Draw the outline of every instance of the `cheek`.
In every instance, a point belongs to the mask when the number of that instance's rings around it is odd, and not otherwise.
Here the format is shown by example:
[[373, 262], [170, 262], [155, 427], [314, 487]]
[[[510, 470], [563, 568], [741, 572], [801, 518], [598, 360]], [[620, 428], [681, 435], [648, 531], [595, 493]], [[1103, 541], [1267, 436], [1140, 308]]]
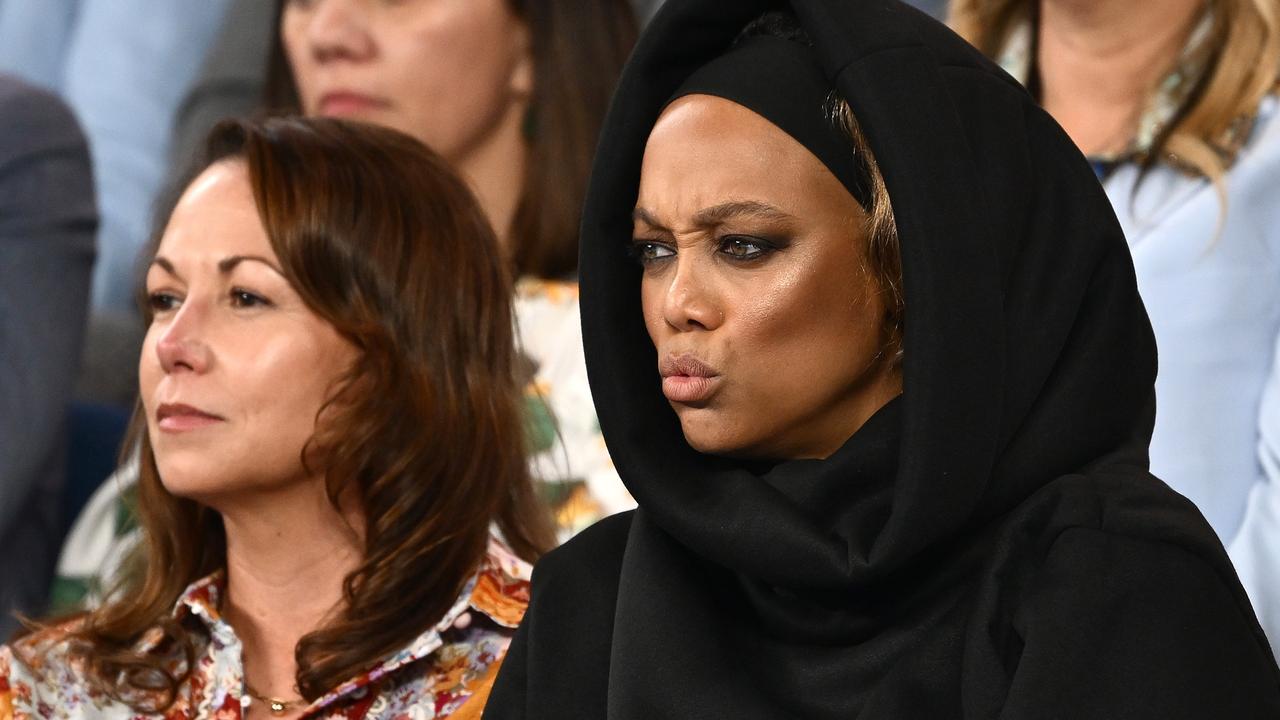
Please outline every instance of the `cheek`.
[[776, 359], [780, 352], [792, 350], [797, 339], [802, 339], [812, 330], [809, 326], [815, 316], [822, 315], [813, 286], [814, 271], [810, 263], [798, 263], [774, 275], [764, 282], [754, 282], [740, 289], [740, 300], [734, 303], [733, 310], [739, 330], [733, 334], [740, 352], [749, 353], [767, 362]]
[[666, 290], [666, 284], [646, 274], [642, 279], [640, 293], [642, 310], [645, 323], [650, 338], [656, 345], [667, 326], [664, 316], [663, 306]]
[[759, 391], [784, 401], [837, 392], [852, 376], [859, 373], [878, 349], [877, 319], [879, 312], [866, 291], [866, 280], [857, 263], [847, 256], [841, 257], [816, 256], [758, 289], [739, 308], [739, 332], [735, 334], [735, 351], [743, 356], [750, 356], [769, 382], [758, 385]]
[[463, 64], [461, 49], [450, 39], [436, 38], [434, 33], [423, 33], [415, 38], [404, 42], [399, 49], [387, 57], [384, 77], [396, 117], [388, 124], [413, 136], [447, 158], [452, 158], [462, 141], [480, 121], [480, 110], [487, 80]]
[[158, 386], [164, 376], [164, 372], [157, 354], [156, 347], [161, 331], [155, 327], [150, 327], [146, 333], [138, 361], [138, 386], [140, 398], [149, 415], [155, 403], [155, 393]]
[[497, 20], [487, 17], [464, 17], [460, 11], [456, 17], [433, 18], [410, 31], [398, 30], [382, 45], [385, 52], [384, 76], [395, 78], [395, 92], [406, 112], [404, 122], [417, 125], [415, 135], [446, 156], [465, 143], [471, 134], [486, 126], [506, 107], [511, 70], [514, 61], [510, 35]]
[[313, 338], [285, 336], [264, 344], [251, 352], [237, 353], [240, 363], [239, 374], [245, 381], [237, 384], [245, 393], [246, 408], [256, 417], [265, 419], [279, 429], [290, 428], [289, 435], [310, 434], [316, 414], [327, 398], [330, 389], [344, 367], [340, 362], [346, 355], [337, 343], [318, 342]]

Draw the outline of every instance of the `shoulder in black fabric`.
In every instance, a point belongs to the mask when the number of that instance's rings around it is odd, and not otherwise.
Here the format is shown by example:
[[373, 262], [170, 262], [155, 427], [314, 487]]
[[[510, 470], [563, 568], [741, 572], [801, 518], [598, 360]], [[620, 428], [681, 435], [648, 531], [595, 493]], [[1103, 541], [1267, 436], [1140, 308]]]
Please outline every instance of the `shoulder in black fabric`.
[[[1274, 666], [1221, 547], [1193, 508], [1146, 473], [1146, 453], [1154, 412], [1155, 347], [1121, 230], [1085, 159], [1019, 86], [937, 22], [894, 0], [668, 0], [637, 45], [606, 122], [584, 214], [581, 257], [583, 330], [592, 390], [612, 459], [641, 506], [628, 529], [608, 652], [580, 683], [607, 683], [609, 717], [828, 717], [901, 718], [996, 717], [1007, 702], [1030, 713], [1007, 717], [1065, 717], [1044, 704], [1113, 669], [1036, 645], [1039, 659], [1064, 657], [1057, 688], [1044, 676], [1019, 686], [1019, 664], [1040, 625], [1070, 625], [1072, 608], [1042, 602], [1049, 583], [1039, 573], [1067, 528], [1091, 528], [1110, 540], [1080, 544], [1082, 554], [1056, 564], [1080, 572], [1079, 558], [1129, 557], [1132, 541], [1171, 549], [1187, 587], [1214, 586], [1221, 595], [1200, 608], [1195, 598], [1150, 599], [1137, 561], [1100, 596], [1080, 600], [1081, 623], [1099, 608], [1149, 604], [1169, 623], [1097, 656], [1159, 674], [1171, 658], [1150, 641], [1196, 615], [1237, 643], [1205, 673], [1236, 673], [1264, 707], [1280, 707]], [[667, 100], [690, 74], [725, 51], [750, 20], [775, 9], [792, 9], [811, 38], [831, 85], [851, 106], [884, 174], [900, 235], [906, 308], [904, 391], [836, 453], [822, 461], [791, 461], [766, 468], [696, 453], [662, 394], [639, 302], [640, 270], [626, 256], [645, 143]], [[1125, 697], [1123, 688], [1099, 688], [1090, 708], [1138, 701], [1185, 718], [1214, 708], [1171, 691], [1164, 700]], [[539, 664], [556, 665], [544, 639]]]

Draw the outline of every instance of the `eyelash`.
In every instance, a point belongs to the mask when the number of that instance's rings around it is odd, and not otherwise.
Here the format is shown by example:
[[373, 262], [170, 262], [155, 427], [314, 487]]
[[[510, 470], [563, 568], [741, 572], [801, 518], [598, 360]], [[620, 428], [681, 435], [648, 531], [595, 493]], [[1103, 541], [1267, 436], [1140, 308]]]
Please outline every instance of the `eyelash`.
[[[777, 249], [776, 245], [762, 238], [743, 235], [728, 235], [721, 239], [716, 251], [726, 255], [739, 262], [748, 262], [763, 258]], [[756, 247], [754, 251], [747, 254], [739, 255], [734, 254], [728, 251], [735, 247], [739, 248], [746, 247]]]
[[159, 291], [148, 294], [148, 306], [153, 313], [158, 313], [174, 309], [175, 305], [179, 300], [173, 293]]
[[[257, 307], [269, 307], [273, 305], [271, 301], [255, 293], [234, 286], [228, 294], [232, 308], [243, 309]], [[173, 293], [164, 291], [158, 291], [148, 294], [148, 306], [154, 314], [173, 310], [181, 303], [181, 298]]]
[[[716, 251], [736, 263], [749, 263], [761, 260], [779, 248], [776, 244], [762, 238], [747, 235], [733, 234], [720, 238]], [[676, 249], [668, 243], [636, 238], [630, 246], [629, 253], [642, 267], [648, 268], [676, 256]], [[729, 250], [736, 248], [740, 249], [745, 247], [754, 247], [753, 251], [746, 254], [735, 254]], [[664, 255], [652, 254], [664, 250], [668, 253]]]
[[230, 295], [233, 307], [242, 308], [247, 308], [259, 306], [268, 307], [273, 304], [264, 297], [240, 288], [232, 288]]

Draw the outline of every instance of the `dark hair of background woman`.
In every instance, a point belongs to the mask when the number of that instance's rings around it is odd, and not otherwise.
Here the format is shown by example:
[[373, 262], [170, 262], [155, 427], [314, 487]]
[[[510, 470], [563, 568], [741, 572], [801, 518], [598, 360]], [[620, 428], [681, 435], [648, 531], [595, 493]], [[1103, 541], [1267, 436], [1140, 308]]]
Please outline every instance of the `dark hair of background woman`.
[[[521, 195], [510, 229], [512, 259], [516, 275], [555, 279], [574, 275], [577, 271], [579, 222], [596, 143], [613, 90], [639, 30], [630, 0], [592, 0], [588, 2], [566, 2], [562, 0], [507, 0], [515, 13], [529, 26], [534, 67], [534, 86], [525, 130], [530, 149]], [[265, 102], [269, 111], [291, 114], [300, 113], [300, 103], [279, 33], [275, 31], [269, 63]], [[279, 25], [285, 0], [277, 0], [276, 29]]]
[[[358, 347], [361, 355], [319, 414], [316, 434], [303, 452], [303, 463], [325, 475], [330, 501], [355, 500], [365, 513], [364, 561], [344, 580], [344, 607], [332, 622], [302, 638], [297, 649], [299, 692], [311, 701], [422, 632], [444, 614], [484, 554], [493, 522], [519, 556], [532, 561], [552, 544], [551, 528], [528, 475], [510, 308], [511, 280], [489, 222], [467, 188], [435, 153], [396, 131], [323, 119], [225, 121], [211, 133], [205, 166], [226, 158], [243, 158], [266, 232], [285, 275], [310, 309]], [[90, 677], [108, 694], [147, 712], [169, 706], [195, 659], [191, 629], [171, 619], [172, 607], [189, 583], [225, 567], [225, 533], [219, 513], [168, 492], [162, 486], [139, 405], [132, 432], [141, 450], [138, 515], [145, 535], [137, 572], [125, 572], [124, 586], [72, 636], [73, 650], [87, 661]], [[157, 627], [166, 637], [155, 652], [137, 652], [135, 642]], [[174, 659], [185, 659], [185, 669], [170, 672]]]

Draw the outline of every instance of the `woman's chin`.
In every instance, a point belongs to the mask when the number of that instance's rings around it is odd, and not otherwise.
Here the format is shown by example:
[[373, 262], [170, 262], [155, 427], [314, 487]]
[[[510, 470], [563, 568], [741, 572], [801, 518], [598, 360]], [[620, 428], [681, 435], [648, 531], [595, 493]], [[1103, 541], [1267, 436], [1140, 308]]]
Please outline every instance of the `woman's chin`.
[[704, 410], [697, 412], [697, 417], [691, 417], [681, 414], [682, 430], [687, 444], [699, 453], [725, 457], [753, 459], [759, 456], [756, 450], [757, 443], [754, 438], [744, 437], [732, 431], [732, 424], [725, 422], [711, 413]]
[[215, 498], [251, 490], [253, 483], [247, 482], [237, 473], [230, 472], [225, 463], [219, 463], [204, 453], [167, 453], [162, 457], [158, 455], [156, 459], [158, 474], [164, 489], [173, 496], [196, 501], [209, 506]]

